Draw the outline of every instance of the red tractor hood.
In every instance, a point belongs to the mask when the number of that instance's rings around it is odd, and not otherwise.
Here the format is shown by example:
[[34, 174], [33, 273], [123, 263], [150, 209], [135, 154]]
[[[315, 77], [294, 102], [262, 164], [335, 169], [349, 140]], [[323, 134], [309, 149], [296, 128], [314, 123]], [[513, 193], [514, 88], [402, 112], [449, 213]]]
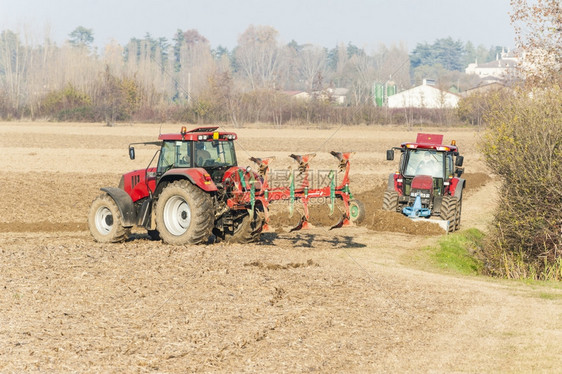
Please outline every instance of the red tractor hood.
[[411, 187], [412, 189], [427, 190], [432, 190], [433, 188], [433, 179], [431, 176], [425, 175], [417, 175], [412, 181]]

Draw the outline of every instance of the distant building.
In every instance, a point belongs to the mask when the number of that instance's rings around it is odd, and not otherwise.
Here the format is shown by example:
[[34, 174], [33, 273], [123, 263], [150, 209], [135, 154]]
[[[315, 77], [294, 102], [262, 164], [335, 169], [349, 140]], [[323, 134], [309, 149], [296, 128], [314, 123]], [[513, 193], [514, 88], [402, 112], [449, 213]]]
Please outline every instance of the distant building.
[[349, 91], [349, 89], [345, 88], [337, 88], [333, 89], [328, 87], [327, 91], [334, 103], [341, 105], [345, 104], [347, 99], [347, 95]]
[[424, 79], [423, 84], [419, 86], [397, 93], [387, 98], [387, 104], [389, 108], [453, 108], [457, 107], [460, 96], [454, 93], [442, 90], [434, 86], [427, 83], [428, 81]]
[[490, 82], [488, 83], [484, 82], [479, 85], [475, 87], [468, 89], [463, 92], [463, 96], [468, 96], [474, 94], [481, 93], [485, 93], [490, 91], [503, 89], [506, 87], [503, 83], [499, 82]]
[[474, 74], [484, 79], [488, 78], [509, 79], [516, 76], [516, 68], [518, 64], [518, 59], [513, 52], [505, 51], [502, 50], [501, 54], [498, 54], [495, 61], [480, 64], [476, 61], [473, 63], [469, 64], [465, 71], [466, 74]]
[[304, 91], [282, 91], [289, 97], [301, 100], [309, 100], [311, 95]]
[[295, 99], [308, 101], [313, 97], [320, 100], [329, 100], [334, 103], [341, 105], [345, 104], [347, 96], [349, 89], [345, 88], [329, 88], [322, 91], [316, 91], [311, 94], [305, 91], [282, 91], [288, 96]]

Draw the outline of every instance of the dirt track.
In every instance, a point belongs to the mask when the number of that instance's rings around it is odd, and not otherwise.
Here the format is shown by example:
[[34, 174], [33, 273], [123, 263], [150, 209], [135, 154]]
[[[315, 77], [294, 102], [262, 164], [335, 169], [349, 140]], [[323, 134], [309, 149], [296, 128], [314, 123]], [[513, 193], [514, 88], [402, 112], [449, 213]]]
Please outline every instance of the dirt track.
[[[308, 231], [267, 233], [260, 244], [249, 246], [219, 244], [177, 248], [150, 240], [141, 232], [124, 244], [104, 245], [93, 242], [86, 228], [87, 208], [102, 186], [117, 185], [121, 173], [146, 166], [154, 151], [137, 149], [137, 161], [127, 159], [127, 143], [154, 139], [160, 130], [155, 125], [105, 127], [97, 124], [0, 123], [0, 150], [3, 161], [2, 214], [0, 218], [0, 371], [159, 372], [302, 372], [558, 372], [562, 362], [561, 293], [559, 288], [454, 276], [422, 270], [423, 247], [438, 240], [437, 233], [417, 228], [401, 217], [385, 217], [379, 209], [383, 182], [396, 165], [384, 161], [384, 151], [397, 143], [415, 138], [415, 131], [374, 127], [314, 130], [239, 130], [239, 164], [249, 165], [248, 156], [276, 156], [279, 170], [290, 166], [289, 153], [317, 152], [311, 166], [325, 171], [337, 165], [329, 150], [356, 151], [351, 171], [352, 191], [367, 204], [368, 218], [363, 226], [327, 231], [325, 216], [311, 217], [317, 228]], [[445, 140], [456, 139], [465, 156], [468, 186], [463, 208], [463, 226], [484, 229], [491, 216], [497, 184], [488, 176], [476, 148], [478, 134], [470, 130], [446, 130]], [[163, 132], [177, 131], [177, 126], [164, 126]]]

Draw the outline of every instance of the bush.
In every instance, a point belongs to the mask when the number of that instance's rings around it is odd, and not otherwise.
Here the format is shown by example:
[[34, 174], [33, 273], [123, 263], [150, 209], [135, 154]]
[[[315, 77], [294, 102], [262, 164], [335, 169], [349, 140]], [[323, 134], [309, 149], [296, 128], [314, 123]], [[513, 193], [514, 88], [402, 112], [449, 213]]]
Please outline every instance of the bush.
[[489, 102], [490, 108], [485, 117], [488, 127], [482, 142], [482, 148], [487, 165], [501, 178], [502, 186], [499, 196], [499, 206], [495, 213], [494, 230], [486, 247], [486, 256], [490, 273], [509, 277], [542, 279], [548, 277], [561, 278], [560, 270], [562, 243], [562, 190], [560, 186], [560, 177], [562, 173], [562, 90], [558, 87], [551, 87], [547, 89], [519, 90], [512, 97], [503, 97], [498, 94], [491, 96]]
[[86, 121], [93, 120], [93, 111], [91, 98], [85, 93], [77, 89], [72, 84], [68, 84], [63, 88], [49, 93], [42, 99], [39, 113], [43, 116], [54, 118], [59, 121]]

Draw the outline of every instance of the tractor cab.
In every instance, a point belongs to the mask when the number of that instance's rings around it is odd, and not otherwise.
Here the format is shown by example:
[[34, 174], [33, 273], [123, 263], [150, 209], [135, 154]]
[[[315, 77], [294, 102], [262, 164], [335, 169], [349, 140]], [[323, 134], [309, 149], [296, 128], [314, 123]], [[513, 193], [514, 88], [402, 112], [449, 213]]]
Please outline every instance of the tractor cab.
[[[235, 133], [217, 131], [218, 127], [201, 127], [188, 131], [183, 126], [180, 133], [160, 134], [159, 141], [135, 143], [129, 144], [129, 157], [135, 160], [135, 145], [155, 145], [159, 147], [149, 166], [145, 169], [132, 172], [132, 174], [142, 174], [140, 179], [146, 178], [146, 182], [159, 183], [163, 177], [172, 175], [187, 174], [197, 178], [196, 174], [200, 174], [205, 183], [211, 181], [215, 184], [220, 184], [226, 171], [230, 168], [237, 166], [237, 162], [234, 143], [237, 137]], [[157, 160], [156, 166], [152, 163]]]
[[201, 168], [205, 169], [215, 183], [221, 183], [226, 170], [237, 165], [237, 161], [234, 144], [236, 137], [235, 133], [218, 132], [216, 127], [201, 127], [187, 132], [184, 126], [179, 134], [164, 134], [159, 137], [162, 143], [157, 169], [157, 175], [161, 176], [169, 170], [177, 168]]

